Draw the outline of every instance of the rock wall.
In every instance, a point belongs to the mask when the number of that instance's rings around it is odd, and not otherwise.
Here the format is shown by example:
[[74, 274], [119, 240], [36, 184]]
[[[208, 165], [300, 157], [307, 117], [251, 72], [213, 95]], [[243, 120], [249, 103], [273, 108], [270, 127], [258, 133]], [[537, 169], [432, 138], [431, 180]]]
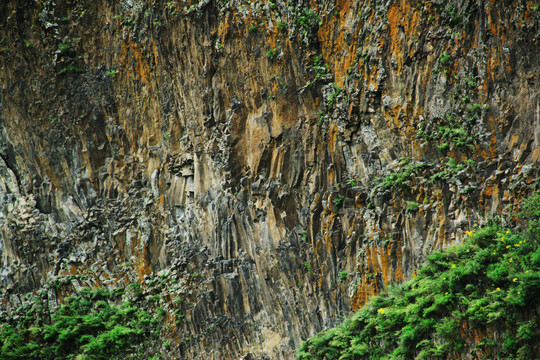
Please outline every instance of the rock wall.
[[93, 1], [11, 0], [0, 4], [0, 255], [3, 312], [8, 313], [24, 300], [21, 296], [63, 276], [79, 275], [67, 288], [47, 292], [52, 307], [78, 285], [119, 287], [136, 281], [170, 313], [164, 337], [173, 339], [171, 349], [161, 349], [163, 358], [213, 359], [260, 358], [290, 359], [303, 339], [337, 323], [388, 285], [408, 279], [431, 251], [461, 241], [466, 231], [489, 215], [506, 219], [537, 183], [540, 150], [540, 11], [537, 1], [450, 0], [446, 1], [337, 0], [311, 1], [161, 1], [123, 0]]

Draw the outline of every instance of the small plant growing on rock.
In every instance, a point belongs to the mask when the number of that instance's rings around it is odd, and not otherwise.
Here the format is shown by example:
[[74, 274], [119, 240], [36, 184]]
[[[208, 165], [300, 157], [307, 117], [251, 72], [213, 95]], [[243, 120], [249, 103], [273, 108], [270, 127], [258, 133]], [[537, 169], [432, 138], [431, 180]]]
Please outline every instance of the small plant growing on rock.
[[439, 57], [439, 61], [441, 65], [446, 66], [450, 64], [451, 60], [451, 55], [446, 52], [445, 52]]
[[315, 10], [309, 9], [304, 9], [297, 19], [297, 25], [306, 30], [310, 30], [315, 28], [318, 26], [319, 22], [319, 18], [318, 14], [313, 11]]
[[274, 60], [277, 56], [277, 49], [273, 48], [275, 49], [269, 49], [266, 54], [267, 58], [271, 60]]
[[338, 194], [336, 198], [333, 199], [333, 203], [337, 206], [339, 206], [343, 201], [345, 197], [344, 195]]
[[412, 201], [406, 201], [407, 207], [407, 212], [414, 212], [418, 211], [419, 207], [419, 203]]
[[58, 45], [58, 49], [59, 51], [64, 53], [70, 51], [71, 49], [70, 45], [65, 43], [63, 43]]

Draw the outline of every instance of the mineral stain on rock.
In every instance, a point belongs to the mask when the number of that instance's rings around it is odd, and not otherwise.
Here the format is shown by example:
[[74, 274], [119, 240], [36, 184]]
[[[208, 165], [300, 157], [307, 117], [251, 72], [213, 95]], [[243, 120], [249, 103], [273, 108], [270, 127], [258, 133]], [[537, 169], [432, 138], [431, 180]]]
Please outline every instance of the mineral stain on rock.
[[537, 1], [377, 1], [373, 0], [221, 1], [123, 1], [11, 0], [0, 3], [0, 217], [1, 317], [11, 319], [28, 300], [25, 294], [41, 292], [51, 313], [81, 287], [116, 289], [138, 284], [145, 307], [165, 310], [160, 338], [166, 345], [146, 350], [162, 359], [290, 359], [303, 340], [342, 321], [378, 292], [410, 278], [431, 252], [462, 241], [467, 231], [490, 216], [508, 217], [538, 184], [540, 151], [540, 11]]

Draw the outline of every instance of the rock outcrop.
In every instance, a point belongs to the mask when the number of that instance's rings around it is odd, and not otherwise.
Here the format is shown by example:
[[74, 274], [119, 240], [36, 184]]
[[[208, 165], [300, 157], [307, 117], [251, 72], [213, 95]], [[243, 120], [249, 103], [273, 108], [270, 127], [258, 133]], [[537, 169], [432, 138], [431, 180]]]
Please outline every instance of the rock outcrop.
[[169, 313], [163, 337], [172, 339], [170, 349], [161, 349], [164, 358], [210, 359], [291, 358], [303, 339], [336, 324], [386, 286], [409, 278], [432, 250], [462, 241], [465, 232], [489, 215], [506, 219], [538, 181], [540, 150], [540, 10], [536, 1], [451, 0], [447, 1], [336, 0], [312, 1], [195, 1], [121, 0], [96, 1], [11, 0], [0, 4], [0, 230], [2, 310], [7, 315], [24, 300], [21, 295], [42, 288], [55, 279], [78, 275], [64, 287], [49, 288], [46, 296], [52, 308], [78, 286], [117, 287], [136, 282]]

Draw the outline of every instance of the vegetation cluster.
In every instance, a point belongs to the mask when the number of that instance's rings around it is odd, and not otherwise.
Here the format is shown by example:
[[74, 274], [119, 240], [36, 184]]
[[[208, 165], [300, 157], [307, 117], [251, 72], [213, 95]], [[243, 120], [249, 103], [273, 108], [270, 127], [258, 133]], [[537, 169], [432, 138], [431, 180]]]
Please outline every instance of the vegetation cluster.
[[484, 226], [471, 228], [464, 243], [435, 253], [428, 257], [427, 263], [412, 280], [400, 285], [392, 287], [385, 293], [378, 296], [338, 327], [322, 332], [303, 343], [297, 356], [301, 360], [325, 359], [329, 360], [439, 358], [459, 358], [468, 353], [474, 357], [485, 358], [528, 359], [538, 358], [540, 354], [539, 306], [540, 288], [540, 250], [538, 245], [540, 231], [540, 191], [523, 203], [517, 217], [525, 226], [512, 228], [505, 227], [495, 220], [491, 220]]
[[5, 360], [28, 359], [39, 359], [43, 360], [62, 359], [92, 360], [97, 359], [126, 359], [141, 358], [145, 351], [143, 343], [147, 345], [158, 336], [164, 311], [158, 311], [155, 315], [142, 309], [132, 302], [127, 301], [115, 304], [123, 291], [110, 291], [98, 288], [96, 289], [82, 288], [76, 295], [68, 297], [55, 313], [51, 313], [42, 296], [34, 295], [22, 306], [14, 310], [13, 314], [0, 317], [0, 359]]

